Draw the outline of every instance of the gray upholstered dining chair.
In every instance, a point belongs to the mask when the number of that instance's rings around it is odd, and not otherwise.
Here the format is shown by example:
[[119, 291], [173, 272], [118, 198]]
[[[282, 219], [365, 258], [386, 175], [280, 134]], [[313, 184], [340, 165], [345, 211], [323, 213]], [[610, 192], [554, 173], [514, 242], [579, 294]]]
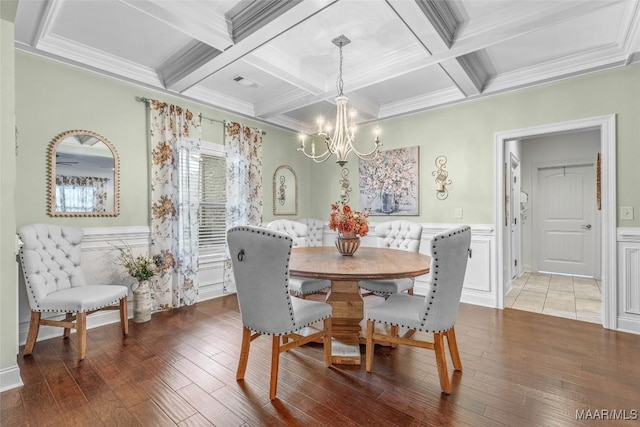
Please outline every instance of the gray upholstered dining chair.
[[[377, 246], [383, 248], [388, 248], [415, 252], [419, 252], [423, 227], [419, 224], [415, 222], [403, 220], [396, 220], [378, 224], [375, 228], [375, 232], [377, 239]], [[403, 278], [399, 279], [379, 280], [363, 280], [359, 282], [359, 287], [369, 292], [364, 294], [365, 295], [375, 294], [385, 296], [406, 291], [410, 294], [413, 294], [414, 278]]]
[[[292, 238], [293, 243], [293, 247], [304, 247], [309, 246], [308, 237], [308, 226], [302, 222], [283, 219], [270, 222], [266, 227], [272, 230], [283, 233]], [[332, 286], [330, 280], [298, 277], [290, 277], [289, 284], [289, 290], [295, 295], [303, 298], [307, 295], [325, 291]]]
[[[236, 378], [242, 381], [246, 371], [251, 341], [261, 335], [272, 335], [271, 378], [269, 399], [274, 400], [276, 396], [279, 358], [279, 354], [312, 341], [323, 340], [325, 364], [331, 367], [331, 322], [332, 306], [324, 302], [306, 300], [292, 296], [288, 293], [289, 279], [289, 262], [293, 241], [289, 236], [263, 228], [251, 226], [235, 226], [228, 231], [227, 236], [243, 326], [242, 344]], [[308, 326], [323, 319], [323, 328], [319, 331], [303, 336], [298, 333]]]
[[[23, 354], [30, 355], [35, 345], [40, 325], [64, 327], [63, 338], [69, 338], [71, 328], [77, 331], [77, 360], [85, 359], [86, 347], [86, 327], [87, 315], [100, 310], [119, 310], [122, 333], [126, 336], [128, 332], [128, 316], [127, 307], [128, 287], [118, 285], [87, 285], [81, 266], [81, 245], [84, 232], [79, 228], [49, 224], [37, 223], [20, 227], [18, 234], [23, 244], [20, 250], [19, 256], [26, 286], [31, 312], [30, 326]], [[66, 313], [64, 320], [42, 319], [42, 312]]]
[[[465, 225], [438, 234], [431, 240], [431, 249], [432, 259], [431, 264], [432, 282], [430, 291], [426, 296], [394, 294], [378, 305], [368, 308], [365, 315], [367, 322], [365, 366], [367, 372], [371, 372], [375, 342], [415, 346], [435, 350], [436, 361], [441, 388], [444, 393], [449, 394], [451, 389], [446, 363], [446, 357], [444, 347], [444, 337], [446, 337], [453, 364], [455, 370], [462, 371], [462, 366], [455, 336], [454, 325], [459, 305], [470, 250], [471, 232], [470, 227]], [[433, 343], [412, 338], [409, 333], [399, 338], [393, 330], [394, 327], [406, 327], [412, 332], [419, 331], [433, 334]], [[375, 323], [384, 323], [392, 326], [392, 332], [387, 334], [375, 331]]]

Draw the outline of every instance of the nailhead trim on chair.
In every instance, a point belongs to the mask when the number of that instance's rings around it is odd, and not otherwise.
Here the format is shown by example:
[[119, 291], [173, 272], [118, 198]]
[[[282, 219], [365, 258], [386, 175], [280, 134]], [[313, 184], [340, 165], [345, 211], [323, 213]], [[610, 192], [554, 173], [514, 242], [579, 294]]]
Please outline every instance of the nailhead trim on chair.
[[[421, 323], [421, 328], [415, 328], [416, 331], [424, 332], [443, 333], [451, 329], [450, 328], [443, 330], [430, 330], [423, 327], [429, 314], [430, 307], [427, 307], [425, 315]], [[437, 285], [436, 281], [438, 280], [437, 275], [438, 274], [437, 270], [432, 273], [434, 273], [434, 277], [432, 285], [432, 291], [431, 300], [435, 299], [435, 296]], [[439, 237], [442, 239], [456, 235], [470, 230], [470, 227], [466, 227], [454, 232], [449, 233], [445, 236], [443, 235]], [[436, 247], [433, 243], [437, 238], [432, 239], [432, 255], [436, 268], [438, 267], [437, 260], [438, 262], [437, 252], [433, 251]], [[369, 319], [378, 323], [382, 323], [393, 326], [405, 327], [413, 329], [414, 328], [409, 326], [403, 325], [399, 325], [384, 321], [380, 321], [373, 319]], [[430, 301], [428, 305], [432, 305], [432, 301]]]
[[[284, 289], [287, 296], [288, 305], [292, 323], [296, 324], [293, 315], [293, 308], [291, 302], [291, 297], [289, 294], [288, 284], [289, 276], [288, 271], [293, 241], [290, 236], [263, 228], [259, 230], [239, 226], [228, 231], [230, 232], [243, 231], [248, 231], [267, 236], [276, 237], [282, 239], [289, 239], [289, 251], [286, 266], [287, 270], [285, 273], [285, 287]], [[309, 325], [307, 324], [301, 326], [291, 330], [277, 334], [274, 334], [258, 330], [251, 330], [264, 335], [272, 335], [279, 336], [289, 334], [303, 329]], [[323, 320], [331, 316], [327, 316], [318, 320]]]

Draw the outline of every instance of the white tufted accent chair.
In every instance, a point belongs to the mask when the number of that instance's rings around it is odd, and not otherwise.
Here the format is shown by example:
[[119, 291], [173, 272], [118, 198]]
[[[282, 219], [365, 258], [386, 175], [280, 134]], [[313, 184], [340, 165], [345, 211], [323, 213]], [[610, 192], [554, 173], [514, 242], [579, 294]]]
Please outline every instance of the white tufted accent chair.
[[[99, 310], [119, 310], [123, 336], [128, 334], [128, 318], [127, 305], [128, 287], [118, 285], [87, 285], [81, 266], [81, 244], [83, 237], [82, 229], [72, 227], [38, 223], [23, 226], [18, 230], [18, 234], [23, 243], [19, 255], [24, 276], [31, 313], [30, 327], [23, 355], [30, 355], [35, 345], [40, 325], [64, 327], [64, 339], [69, 337], [70, 329], [77, 329], [77, 360], [84, 360], [86, 349], [86, 315]], [[52, 312], [67, 313], [64, 320], [41, 319], [41, 312]]]
[[303, 218], [296, 221], [302, 223], [307, 226], [306, 240], [306, 247], [314, 247], [323, 246], [323, 235], [325, 223], [322, 220], [314, 218]]
[[[419, 224], [411, 221], [401, 220], [379, 223], [375, 228], [378, 247], [402, 250], [414, 252], [419, 252], [423, 227]], [[404, 278], [402, 279], [378, 280], [364, 280], [359, 282], [360, 288], [374, 294], [387, 296], [393, 294], [408, 291], [409, 294], [413, 294], [414, 278]]]
[[[293, 242], [293, 247], [304, 247], [308, 246], [308, 226], [301, 222], [283, 219], [281, 220], [275, 220], [269, 223], [266, 227], [272, 230], [283, 233], [292, 238]], [[290, 277], [289, 288], [294, 295], [303, 297], [310, 294], [321, 292], [331, 287], [331, 282], [328, 280], [297, 277]], [[320, 242], [323, 240], [320, 237]]]
[[[431, 240], [431, 260], [432, 285], [429, 294], [424, 297], [404, 294], [394, 294], [380, 304], [367, 309], [365, 316], [367, 320], [366, 351], [366, 371], [371, 372], [375, 342], [395, 345], [401, 344], [431, 349], [435, 350], [436, 359], [441, 387], [444, 393], [449, 394], [451, 389], [446, 363], [446, 357], [444, 349], [444, 337], [446, 337], [455, 371], [463, 371], [455, 336], [454, 325], [459, 305], [470, 250], [471, 234], [470, 227], [465, 225], [438, 234]], [[414, 331], [431, 332], [435, 335], [433, 343], [409, 338]], [[384, 323], [392, 326], [390, 336], [374, 331], [375, 323]], [[410, 332], [401, 337], [397, 336], [397, 327], [408, 327]]]
[[[243, 380], [246, 370], [251, 341], [263, 334], [272, 336], [272, 357], [270, 391], [270, 400], [276, 399], [279, 354], [312, 341], [323, 339], [326, 367], [331, 366], [331, 322], [332, 306], [324, 302], [305, 300], [289, 295], [289, 263], [293, 241], [289, 236], [263, 228], [251, 226], [238, 226], [230, 229], [227, 234], [227, 239], [232, 262], [243, 327], [242, 345], [236, 379]], [[323, 330], [304, 337], [296, 333], [311, 324], [323, 320]], [[283, 339], [280, 344], [280, 335]]]

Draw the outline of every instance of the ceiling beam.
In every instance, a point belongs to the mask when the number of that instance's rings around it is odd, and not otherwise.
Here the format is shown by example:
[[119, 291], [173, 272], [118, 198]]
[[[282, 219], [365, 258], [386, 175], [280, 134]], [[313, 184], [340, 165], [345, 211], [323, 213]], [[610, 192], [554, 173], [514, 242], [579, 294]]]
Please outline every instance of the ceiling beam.
[[181, 92], [196, 84], [210, 75], [224, 68], [230, 64], [250, 53], [259, 47], [266, 44], [279, 35], [314, 15], [333, 3], [338, 0], [314, 0], [300, 3], [271, 20], [270, 24], [259, 28], [222, 53], [172, 84], [168, 89]]
[[[417, 0], [413, 1], [399, 0], [386, 0], [387, 3], [401, 20], [414, 35], [419, 42], [430, 55], [436, 52], [447, 52], [453, 44], [460, 24], [446, 2], [429, 0]], [[479, 95], [485, 82], [477, 78], [485, 74], [481, 69], [476, 70], [461, 61], [457, 58], [453, 57], [442, 61], [438, 64], [466, 97]], [[476, 67], [481, 64], [472, 64]]]
[[226, 20], [234, 43], [237, 43], [269, 23], [293, 7], [299, 4], [303, 0], [290, 0], [286, 1], [274, 0], [243, 0], [225, 14]]

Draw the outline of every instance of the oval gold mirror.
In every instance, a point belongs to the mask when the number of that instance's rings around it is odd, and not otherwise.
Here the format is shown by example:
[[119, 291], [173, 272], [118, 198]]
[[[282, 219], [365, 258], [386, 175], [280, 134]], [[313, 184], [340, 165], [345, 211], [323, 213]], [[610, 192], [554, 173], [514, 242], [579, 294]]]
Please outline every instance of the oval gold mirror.
[[119, 215], [119, 159], [116, 151], [112, 144], [104, 137], [94, 132], [85, 130], [71, 130], [58, 135], [51, 143], [49, 150], [49, 181], [48, 186], [49, 216], [94, 216], [98, 217], [115, 216]]

